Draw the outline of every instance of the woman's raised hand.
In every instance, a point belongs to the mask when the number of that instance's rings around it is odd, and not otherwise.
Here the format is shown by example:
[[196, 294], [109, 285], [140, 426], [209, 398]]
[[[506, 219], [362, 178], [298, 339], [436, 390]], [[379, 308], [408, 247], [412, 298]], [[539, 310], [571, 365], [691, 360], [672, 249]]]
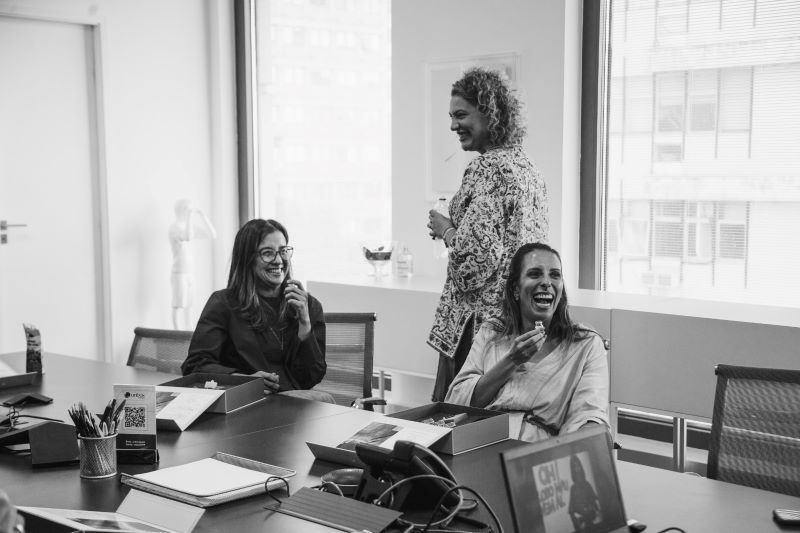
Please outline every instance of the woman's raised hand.
[[517, 337], [513, 341], [508, 355], [512, 362], [518, 366], [527, 362], [540, 350], [545, 341], [546, 335], [543, 325], [538, 324], [531, 330], [523, 333]]
[[287, 282], [284, 292], [284, 296], [287, 304], [295, 311], [295, 315], [300, 323], [310, 324], [310, 319], [308, 309], [308, 297], [307, 293], [303, 288], [301, 283], [295, 280], [291, 280]]
[[311, 323], [308, 308], [308, 295], [299, 281], [293, 280], [288, 281], [284, 290], [284, 295], [287, 305], [293, 309], [298, 320], [298, 336], [301, 340], [305, 340], [311, 332]]

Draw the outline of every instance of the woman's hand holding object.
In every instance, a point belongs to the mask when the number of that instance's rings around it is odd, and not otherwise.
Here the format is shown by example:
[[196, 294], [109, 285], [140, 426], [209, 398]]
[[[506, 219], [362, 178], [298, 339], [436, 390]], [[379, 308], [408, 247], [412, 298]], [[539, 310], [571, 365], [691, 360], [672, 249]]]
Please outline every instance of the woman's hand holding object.
[[455, 227], [450, 219], [446, 217], [437, 211], [433, 209], [429, 211], [429, 222], [426, 226], [430, 229], [429, 234], [433, 239], [439, 238], [443, 238], [445, 231], [452, 227]]
[[545, 341], [546, 336], [543, 328], [537, 327], [524, 333], [515, 338], [509, 351], [509, 357], [516, 367], [527, 362], [540, 350]]
[[262, 377], [265, 389], [264, 392], [266, 395], [278, 392], [279, 388], [279, 377], [277, 374], [263, 371], [258, 371], [252, 374], [254, 376]]

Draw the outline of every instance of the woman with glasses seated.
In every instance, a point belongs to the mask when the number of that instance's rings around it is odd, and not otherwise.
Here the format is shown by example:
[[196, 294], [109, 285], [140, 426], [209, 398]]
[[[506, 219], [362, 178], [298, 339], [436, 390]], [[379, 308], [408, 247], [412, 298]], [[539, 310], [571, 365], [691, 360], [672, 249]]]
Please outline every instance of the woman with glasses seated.
[[510, 414], [510, 437], [531, 442], [574, 431], [590, 422], [608, 426], [609, 376], [605, 345], [602, 338], [594, 330], [573, 322], [569, 315], [567, 297], [562, 275], [562, 264], [558, 252], [546, 244], [534, 243], [521, 246], [511, 260], [508, 281], [505, 288], [502, 321], [485, 321], [477, 335], [464, 365], [452, 384], [444, 401], [453, 403], [504, 411]]
[[183, 375], [199, 372], [251, 375], [263, 378], [265, 394], [280, 393], [334, 403], [329, 393], [309, 390], [323, 379], [326, 371], [325, 352], [325, 326], [322, 304], [304, 290], [300, 283], [291, 279], [291, 260], [293, 248], [288, 245], [288, 233], [284, 226], [275, 220], [254, 219], [246, 223], [235, 236], [227, 288], [213, 293], [203, 309], [191, 341], [188, 356], [182, 365]]

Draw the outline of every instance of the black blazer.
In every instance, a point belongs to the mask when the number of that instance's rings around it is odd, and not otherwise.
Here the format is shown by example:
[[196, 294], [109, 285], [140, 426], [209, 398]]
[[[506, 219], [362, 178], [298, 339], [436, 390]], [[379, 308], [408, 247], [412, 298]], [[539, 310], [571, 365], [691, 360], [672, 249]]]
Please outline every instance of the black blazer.
[[[312, 296], [308, 294], [308, 306], [312, 329], [311, 335], [301, 342], [297, 336], [297, 323], [291, 321], [288, 329], [284, 331], [282, 344], [267, 330], [254, 330], [238, 310], [235, 297], [230, 289], [223, 289], [212, 294], [204, 307], [191, 341], [188, 356], [182, 365], [183, 375], [198, 372], [251, 374], [257, 371], [277, 372], [280, 377], [280, 390], [310, 389], [322, 380], [326, 372], [325, 351], [325, 330], [324, 315], [321, 303]], [[266, 358], [265, 351], [283, 350], [282, 362], [278, 364]]]

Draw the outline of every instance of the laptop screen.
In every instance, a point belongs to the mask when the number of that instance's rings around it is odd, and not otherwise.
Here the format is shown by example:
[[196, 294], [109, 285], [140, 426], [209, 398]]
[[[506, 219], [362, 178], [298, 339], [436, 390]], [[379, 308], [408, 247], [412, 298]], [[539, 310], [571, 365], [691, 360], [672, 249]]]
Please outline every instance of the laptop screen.
[[626, 529], [626, 520], [611, 447], [611, 439], [605, 426], [586, 428], [571, 434], [520, 447], [500, 454], [516, 530], [537, 533], [569, 533], [573, 532], [608, 533]]

